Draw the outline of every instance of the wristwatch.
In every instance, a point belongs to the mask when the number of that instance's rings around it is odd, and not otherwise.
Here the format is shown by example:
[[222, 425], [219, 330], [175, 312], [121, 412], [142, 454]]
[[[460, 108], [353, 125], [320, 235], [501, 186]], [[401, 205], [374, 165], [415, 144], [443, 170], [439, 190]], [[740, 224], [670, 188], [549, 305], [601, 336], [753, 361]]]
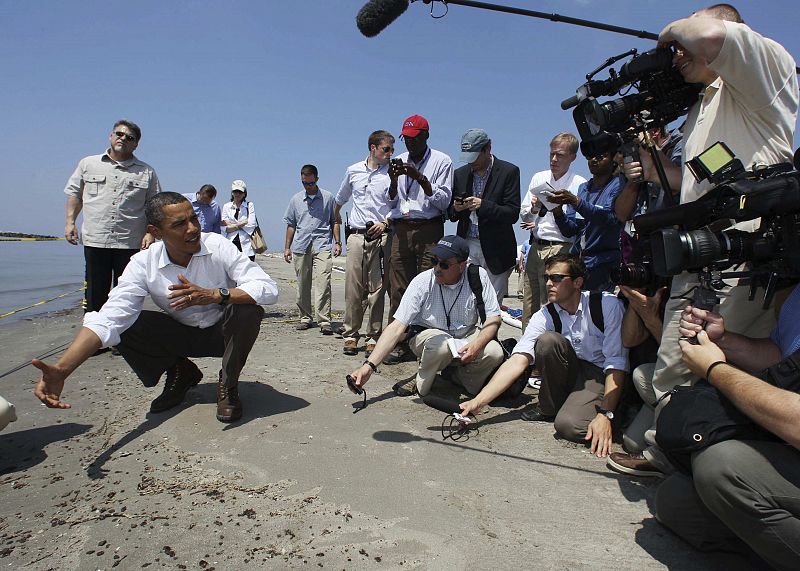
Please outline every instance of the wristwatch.
[[610, 410], [604, 409], [598, 405], [597, 407], [596, 405], [596, 410], [598, 413], [603, 415], [607, 417], [610, 421], [614, 419], [615, 417], [614, 412]]
[[230, 293], [228, 289], [226, 288], [219, 288], [219, 292], [222, 298], [219, 304], [223, 306], [227, 304], [230, 298]]

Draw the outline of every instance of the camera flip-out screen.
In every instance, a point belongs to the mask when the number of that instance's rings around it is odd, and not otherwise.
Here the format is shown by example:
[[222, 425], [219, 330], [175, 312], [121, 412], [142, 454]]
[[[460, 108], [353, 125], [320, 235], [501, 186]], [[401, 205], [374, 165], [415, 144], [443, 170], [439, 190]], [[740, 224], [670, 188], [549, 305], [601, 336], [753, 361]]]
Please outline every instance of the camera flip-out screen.
[[698, 182], [708, 179], [713, 181], [732, 166], [735, 160], [735, 156], [731, 150], [722, 142], [717, 142], [693, 159], [686, 163], [695, 178]]

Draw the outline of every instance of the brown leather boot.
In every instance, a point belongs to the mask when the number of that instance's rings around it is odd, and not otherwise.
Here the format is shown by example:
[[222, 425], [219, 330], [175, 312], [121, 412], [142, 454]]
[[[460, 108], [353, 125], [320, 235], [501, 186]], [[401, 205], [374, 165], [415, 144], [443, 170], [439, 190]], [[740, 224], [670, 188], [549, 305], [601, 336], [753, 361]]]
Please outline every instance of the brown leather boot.
[[167, 370], [162, 394], [152, 402], [150, 412], [155, 413], [162, 412], [172, 408], [183, 402], [186, 392], [192, 387], [199, 383], [203, 375], [196, 365], [186, 358], [181, 358], [174, 366]]
[[225, 387], [220, 377], [217, 387], [217, 412], [216, 417], [221, 422], [233, 422], [241, 418], [242, 414], [242, 407], [238, 392], [238, 384], [231, 387]]

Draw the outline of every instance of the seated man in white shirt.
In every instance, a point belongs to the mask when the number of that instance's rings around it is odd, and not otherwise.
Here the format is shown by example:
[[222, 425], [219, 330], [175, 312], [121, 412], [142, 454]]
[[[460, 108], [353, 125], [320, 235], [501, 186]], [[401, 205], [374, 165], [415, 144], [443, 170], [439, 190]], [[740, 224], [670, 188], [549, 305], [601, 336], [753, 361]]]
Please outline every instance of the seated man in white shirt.
[[[36, 359], [31, 362], [43, 372], [33, 393], [49, 408], [71, 408], [60, 397], [67, 377], [99, 349], [116, 345], [122, 355], [146, 387], [155, 386], [162, 374], [166, 373], [163, 393], [151, 404], [151, 412], [161, 412], [180, 404], [189, 388], [199, 383], [202, 373], [187, 357], [223, 357], [217, 391], [217, 418], [222, 422], [233, 422], [242, 416], [242, 408], [238, 393], [239, 376], [258, 334], [263, 311], [259, 304], [273, 304], [277, 299], [277, 285], [267, 274], [219, 233], [201, 233], [198, 218], [188, 200], [178, 193], [168, 192], [156, 195], [147, 201], [145, 208], [149, 233], [161, 241], [134, 255], [101, 311], [86, 313], [83, 326], [63, 356], [53, 366]], [[147, 294], [164, 312], [141, 310]]]
[[[586, 269], [579, 257], [561, 252], [546, 259], [544, 277], [550, 302], [533, 315], [510, 359], [506, 361], [483, 390], [473, 399], [460, 405], [464, 414], [475, 414], [499, 396], [532, 364], [536, 366], [542, 378], [538, 404], [523, 413], [523, 420], [554, 422], [556, 432], [560, 437], [577, 442], [590, 441], [591, 452], [601, 458], [607, 455], [611, 446], [613, 411], [617, 407], [628, 366], [628, 353], [621, 343], [621, 326], [624, 310], [622, 302], [609, 292], [596, 293], [593, 302], [589, 291], [581, 291]], [[600, 309], [592, 314], [592, 305]], [[562, 323], [554, 324], [554, 315]]]
[[[433, 267], [417, 275], [404, 293], [394, 319], [384, 331], [371, 355], [352, 375], [358, 388], [363, 386], [377, 369], [377, 365], [406, 337], [407, 331], [415, 335], [408, 340], [411, 349], [419, 359], [418, 373], [409, 388], [395, 385], [394, 390], [399, 396], [410, 396], [416, 392], [423, 397], [428, 394], [438, 373], [451, 366], [453, 380], [464, 387], [469, 394], [475, 394], [482, 388], [492, 371], [503, 362], [503, 349], [495, 339], [501, 320], [497, 296], [486, 271], [477, 265], [485, 316], [483, 325], [479, 327], [479, 305], [469, 281], [468, 270], [469, 244], [462, 238], [452, 235], [443, 237], [431, 250]], [[455, 358], [448, 343], [452, 339], [468, 341], [457, 350], [460, 357]]]

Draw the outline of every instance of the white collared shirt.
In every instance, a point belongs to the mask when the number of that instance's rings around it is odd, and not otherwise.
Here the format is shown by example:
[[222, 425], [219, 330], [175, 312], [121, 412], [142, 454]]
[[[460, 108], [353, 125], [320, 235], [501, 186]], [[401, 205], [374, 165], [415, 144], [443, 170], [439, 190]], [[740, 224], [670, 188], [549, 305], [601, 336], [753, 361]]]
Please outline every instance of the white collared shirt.
[[388, 190], [390, 183], [390, 178], [388, 174], [388, 164], [379, 166], [375, 169], [370, 169], [365, 160], [349, 166], [335, 198], [336, 203], [340, 206], [344, 205], [352, 196], [353, 202], [348, 222], [352, 228], [364, 230], [367, 222], [379, 223], [386, 220], [391, 209], [388, 203]]
[[[419, 220], [436, 218], [446, 211], [449, 206], [452, 195], [453, 175], [454, 171], [451, 159], [448, 155], [434, 149], [429, 148], [419, 164], [414, 166], [429, 180], [432, 188], [432, 196], [427, 196], [418, 182], [405, 175], [398, 176], [397, 195], [394, 200], [390, 199], [388, 187], [386, 193], [387, 201], [391, 208], [390, 218]], [[397, 157], [405, 163], [411, 162], [407, 151]]]
[[538, 217], [538, 208], [534, 211], [532, 207], [532, 189], [546, 182], [557, 190], [567, 190], [577, 196], [580, 185], [587, 181], [583, 177], [569, 170], [559, 179], [555, 180], [551, 170], [536, 172], [532, 178], [527, 192], [521, 204], [520, 217], [523, 222], [535, 222], [536, 226], [533, 232], [536, 239], [546, 240], [554, 242], [564, 242], [571, 243], [573, 240], [564, 236], [560, 231], [551, 212], [549, 212], [543, 217]]
[[[452, 285], [440, 285], [436, 283], [432, 268], [415, 276], [404, 293], [399, 306], [394, 316], [396, 320], [407, 325], [418, 325], [444, 331], [456, 338], [464, 338], [473, 332], [479, 318], [475, 297], [469, 284], [467, 270], [463, 273], [460, 281]], [[500, 315], [500, 309], [496, 294], [485, 268], [479, 268], [486, 319]], [[447, 320], [449, 315], [450, 326], [448, 329]]]
[[192, 256], [186, 268], [171, 262], [162, 241], [157, 241], [147, 249], [134, 255], [120, 278], [117, 286], [112, 289], [108, 300], [98, 312], [89, 312], [84, 317], [84, 325], [98, 335], [104, 347], [117, 345], [120, 340], [120, 335], [134, 323], [140, 314], [146, 297], [150, 296], [154, 303], [173, 318], [183, 324], [204, 329], [214, 325], [222, 316], [225, 307], [219, 304], [199, 305], [177, 311], [169, 305], [175, 300], [167, 298], [172, 292], [168, 286], [180, 283], [177, 275], [182, 274], [190, 283], [206, 288], [235, 287], [247, 292], [258, 304], [274, 304], [278, 299], [278, 289], [276, 283], [256, 264], [252, 262], [229, 241], [217, 233], [201, 233], [201, 250]]
[[[593, 323], [590, 313], [589, 300], [590, 292], [582, 290], [580, 304], [575, 314], [571, 315], [559, 305], [555, 303], [555, 308], [562, 322], [562, 331], [556, 331], [564, 336], [573, 348], [578, 358], [592, 363], [606, 372], [610, 369], [628, 372], [629, 368], [628, 359], [628, 349], [622, 346], [621, 333], [621, 325], [624, 312], [624, 304], [612, 293], [602, 292], [602, 306], [604, 318], [604, 334]], [[542, 306], [540, 310], [533, 315], [520, 340], [512, 352], [527, 354], [533, 363], [535, 345], [539, 336], [546, 332], [555, 330], [552, 318], [546, 306]]]

